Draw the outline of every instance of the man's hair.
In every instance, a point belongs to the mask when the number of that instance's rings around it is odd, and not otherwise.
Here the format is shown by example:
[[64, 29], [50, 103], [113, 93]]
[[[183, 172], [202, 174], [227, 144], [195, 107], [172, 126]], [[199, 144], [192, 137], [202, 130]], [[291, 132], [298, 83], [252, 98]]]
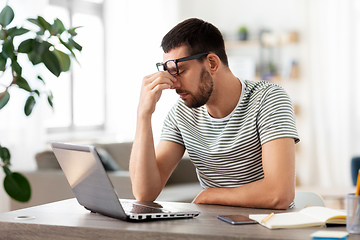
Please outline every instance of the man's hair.
[[225, 66], [228, 66], [228, 61], [227, 56], [225, 50], [225, 46], [224, 42], [223, 37], [219, 29], [210, 23], [204, 21], [196, 18], [190, 18], [178, 24], [165, 35], [162, 40], [161, 46], [164, 52], [166, 53], [173, 49], [182, 45], [187, 46], [188, 54], [193, 55], [201, 53], [213, 53], [217, 55]]

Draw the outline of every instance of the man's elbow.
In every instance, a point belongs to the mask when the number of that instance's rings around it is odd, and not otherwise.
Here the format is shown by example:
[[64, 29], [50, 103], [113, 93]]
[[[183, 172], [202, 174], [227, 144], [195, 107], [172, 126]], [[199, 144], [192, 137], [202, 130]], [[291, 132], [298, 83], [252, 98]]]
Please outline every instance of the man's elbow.
[[137, 188], [133, 187], [132, 190], [134, 196], [137, 201], [155, 201], [158, 195], [159, 195], [158, 191], [154, 190], [155, 189], [151, 189]]
[[272, 209], [279, 209], [283, 210], [288, 208], [295, 197], [295, 191], [289, 191], [287, 192], [281, 191], [276, 194], [273, 195], [272, 200], [270, 204]]

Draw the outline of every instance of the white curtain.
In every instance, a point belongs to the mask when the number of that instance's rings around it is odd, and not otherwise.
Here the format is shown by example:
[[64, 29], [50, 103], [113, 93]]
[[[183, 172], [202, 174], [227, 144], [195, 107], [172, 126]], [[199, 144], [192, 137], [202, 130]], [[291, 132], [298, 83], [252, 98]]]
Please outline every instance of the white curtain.
[[305, 182], [308, 185], [316, 185], [326, 187], [342, 187], [351, 186], [350, 167], [351, 157], [359, 152], [359, 146], [356, 140], [359, 136], [359, 121], [357, 112], [359, 108], [359, 102], [355, 102], [359, 89], [359, 81], [355, 62], [359, 41], [356, 41], [356, 34], [359, 30], [356, 21], [356, 13], [355, 0], [315, 0], [309, 2], [309, 29], [308, 42], [309, 56], [307, 64], [308, 72], [308, 95], [303, 97], [309, 97], [309, 112], [311, 131], [311, 137], [307, 140], [311, 141], [311, 148], [304, 150], [308, 151], [307, 178]]

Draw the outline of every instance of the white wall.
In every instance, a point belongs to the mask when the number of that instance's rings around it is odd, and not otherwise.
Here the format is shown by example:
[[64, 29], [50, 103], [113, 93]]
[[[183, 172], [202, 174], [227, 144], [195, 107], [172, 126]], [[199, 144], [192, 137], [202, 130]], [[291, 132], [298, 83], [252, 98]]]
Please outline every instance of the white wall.
[[[108, 0], [106, 3], [106, 39], [107, 63], [106, 67], [108, 86], [108, 120], [109, 131], [116, 131], [118, 141], [132, 141], [135, 134], [136, 120], [136, 113], [141, 85], [143, 77], [157, 71], [155, 63], [162, 61], [162, 51], [160, 47], [162, 36], [177, 23], [177, 1], [167, 1], [163, 0], [147, 1], [128, 1]], [[176, 95], [173, 90], [166, 90], [159, 102], [156, 113], [153, 118], [153, 124], [155, 137], [158, 138], [161, 130], [162, 120], [170, 107], [173, 105], [176, 99]]]
[[180, 1], [179, 14], [180, 19], [195, 17], [201, 18], [214, 24], [227, 36], [231, 37], [241, 25], [245, 25], [250, 29], [251, 38], [257, 38], [260, 29], [265, 28], [282, 31], [298, 30], [306, 19], [304, 17], [304, 6], [306, 5], [306, 1], [302, 0], [273, 0], [269, 1], [259, 0], [254, 0], [250, 1], [246, 0], [224, 0], [220, 1], [216, 0], [184, 0]]

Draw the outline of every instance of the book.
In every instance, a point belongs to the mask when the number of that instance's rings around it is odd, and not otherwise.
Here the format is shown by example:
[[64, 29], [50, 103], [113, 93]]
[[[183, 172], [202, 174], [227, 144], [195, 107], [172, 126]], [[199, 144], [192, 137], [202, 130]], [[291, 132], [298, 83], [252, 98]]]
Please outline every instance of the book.
[[269, 215], [267, 214], [257, 214], [249, 215], [250, 218], [257, 221], [262, 225], [270, 229], [289, 228], [319, 227], [324, 226], [327, 224], [346, 224], [346, 212], [325, 207], [312, 206], [314, 207], [308, 207], [303, 209], [298, 212], [294, 212], [282, 213], [275, 214], [269, 219], [265, 222], [261, 221]]
[[348, 232], [344, 231], [317, 231], [309, 235], [314, 239], [346, 239], [349, 234]]

